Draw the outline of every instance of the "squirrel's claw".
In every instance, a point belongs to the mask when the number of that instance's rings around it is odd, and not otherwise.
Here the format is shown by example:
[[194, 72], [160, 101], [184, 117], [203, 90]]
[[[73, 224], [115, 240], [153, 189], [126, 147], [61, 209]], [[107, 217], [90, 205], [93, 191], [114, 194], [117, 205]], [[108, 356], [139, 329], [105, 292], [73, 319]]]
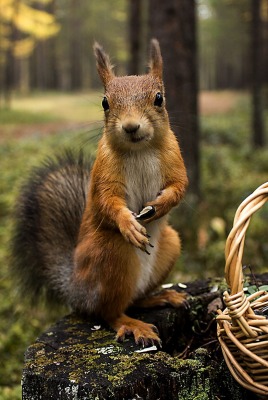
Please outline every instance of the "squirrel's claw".
[[141, 344], [143, 347], [152, 344], [161, 346], [161, 341], [158, 335], [158, 330], [154, 325], [128, 317], [124, 315], [117, 320], [114, 325], [115, 330], [117, 331], [116, 340], [122, 342], [127, 335], [133, 334], [136, 344]]
[[146, 254], [151, 255], [151, 254], [146, 248], [146, 246], [144, 250], [143, 250]]
[[152, 248], [154, 248], [154, 244], [153, 246], [149, 241], [148, 243], [144, 243], [142, 247], [140, 249], [144, 252], [149, 255], [151, 255], [151, 253], [147, 250], [146, 245], [148, 245]]
[[142, 338], [144, 337], [140, 338], [139, 337], [138, 341], [134, 341], [139, 345], [142, 345], [143, 348], [154, 346], [156, 345], [162, 348], [162, 343], [161, 339], [158, 338], [157, 340], [155, 339]]

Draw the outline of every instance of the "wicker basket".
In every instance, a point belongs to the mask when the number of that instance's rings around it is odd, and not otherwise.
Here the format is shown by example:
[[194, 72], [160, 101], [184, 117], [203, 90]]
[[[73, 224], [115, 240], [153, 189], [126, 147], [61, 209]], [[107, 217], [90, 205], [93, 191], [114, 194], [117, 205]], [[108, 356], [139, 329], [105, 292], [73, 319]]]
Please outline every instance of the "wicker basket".
[[249, 224], [251, 216], [268, 201], [268, 181], [258, 188], [247, 198], [242, 203], [239, 207], [235, 215], [233, 227], [227, 239], [225, 253], [226, 260], [225, 271], [226, 281], [230, 288], [230, 294], [226, 291], [224, 294], [224, 300], [226, 308], [222, 313], [219, 309], [217, 319], [217, 333], [225, 360], [234, 378], [244, 387], [260, 395], [268, 395], [268, 320], [263, 312], [268, 304], [268, 292], [264, 291], [259, 291], [246, 298], [243, 288], [242, 258], [245, 239], [245, 234]]

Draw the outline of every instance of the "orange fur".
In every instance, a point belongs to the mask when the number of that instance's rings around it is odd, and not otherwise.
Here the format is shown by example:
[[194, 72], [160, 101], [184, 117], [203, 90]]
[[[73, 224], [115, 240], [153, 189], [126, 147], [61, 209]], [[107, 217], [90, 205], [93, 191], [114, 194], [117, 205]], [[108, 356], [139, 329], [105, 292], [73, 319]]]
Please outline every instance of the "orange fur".
[[180, 254], [181, 248], [181, 242], [178, 234], [173, 228], [168, 225], [166, 225], [163, 230], [160, 237], [159, 242], [159, 246], [155, 263], [154, 271], [154, 275], [149, 287], [148, 288], [148, 294], [152, 291], [156, 289], [159, 285], [163, 283], [170, 273], [176, 261]]
[[185, 293], [178, 293], [177, 291], [173, 290], [165, 290], [163, 292], [151, 295], [144, 299], [142, 299], [136, 303], [135, 304], [136, 306], [141, 307], [147, 308], [151, 307], [162, 306], [169, 304], [173, 306], [174, 307], [178, 307], [182, 305], [185, 301], [186, 296]]
[[[87, 310], [103, 317], [117, 332], [117, 339], [123, 339], [127, 333], [133, 333], [136, 342], [160, 341], [153, 326], [129, 318], [124, 313], [128, 306], [156, 288], [168, 274], [180, 252], [180, 241], [176, 232], [167, 225], [165, 215], [182, 199], [187, 183], [187, 178], [185, 168], [177, 141], [170, 127], [164, 99], [160, 107], [153, 104], [157, 92], [163, 93], [162, 70], [162, 60], [158, 42], [153, 41], [151, 47], [150, 73], [143, 76], [117, 77], [113, 75], [109, 59], [98, 44], [95, 48], [98, 70], [105, 89], [105, 94], [109, 107], [105, 112], [105, 125], [103, 135], [99, 143], [97, 155], [91, 174], [88, 198], [80, 230], [77, 248], [75, 250], [75, 268], [72, 279], [77, 290], [86, 293]], [[151, 219], [141, 223], [136, 220], [134, 213], [140, 211], [147, 204], [153, 205], [157, 212]], [[142, 253], [149, 247], [149, 240], [155, 240], [152, 256]], [[152, 232], [152, 238], [148, 239], [147, 232]], [[124, 127], [131, 127], [132, 131], [127, 131]]]

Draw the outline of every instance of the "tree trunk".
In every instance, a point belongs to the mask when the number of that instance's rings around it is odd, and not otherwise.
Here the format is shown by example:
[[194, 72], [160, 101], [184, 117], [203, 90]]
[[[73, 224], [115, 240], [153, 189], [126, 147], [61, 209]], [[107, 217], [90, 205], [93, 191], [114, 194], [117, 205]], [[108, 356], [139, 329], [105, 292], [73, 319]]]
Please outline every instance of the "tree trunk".
[[[48, 63], [49, 67], [49, 71], [47, 81], [47, 88], [56, 90], [55, 89], [59, 87], [58, 82], [58, 74], [59, 76], [57, 61], [56, 53], [57, 43], [57, 35], [50, 38], [46, 41], [47, 51], [47, 56], [49, 61]], [[47, 6], [47, 11], [54, 16], [55, 20], [57, 19], [56, 14], [56, 0], [52, 0]]]
[[4, 67], [3, 88], [4, 100], [4, 104], [6, 108], [10, 108], [11, 104], [11, 93], [14, 86], [14, 80], [15, 72], [14, 74], [15, 61], [13, 53], [13, 49], [14, 43], [18, 36], [18, 32], [16, 27], [14, 21], [19, 10], [20, 0], [16, 0], [16, 1], [13, 5], [13, 14], [9, 25], [10, 31], [8, 40], [10, 41], [10, 45], [6, 53]]
[[81, 22], [79, 16], [79, 9], [81, 6], [80, 2], [77, 2], [77, 0], [71, 0], [70, 9], [70, 45], [69, 49], [70, 53], [70, 76], [71, 90], [76, 90], [81, 89], [81, 29]]
[[252, 74], [252, 83], [251, 81], [252, 89], [252, 141], [253, 147], [263, 147], [265, 142], [264, 135], [262, 105], [261, 93], [262, 85], [262, 38], [261, 15], [261, 0], [251, 0], [251, 12], [252, 16], [251, 33], [251, 52]]
[[130, 56], [128, 68], [128, 75], [138, 75], [140, 71], [140, 66], [141, 44], [141, 0], [129, 0], [129, 32], [130, 52]]
[[198, 89], [197, 68], [196, 14], [196, 2], [193, 0], [166, 0], [162, 2], [158, 2], [156, 7], [155, 1], [150, 0], [149, 5], [149, 20], [151, 37], [156, 37], [160, 42], [164, 63], [164, 79], [166, 88], [167, 106], [169, 113], [172, 127], [180, 143], [188, 172], [190, 183], [189, 192], [197, 196], [199, 195], [199, 136], [198, 117], [197, 94]]

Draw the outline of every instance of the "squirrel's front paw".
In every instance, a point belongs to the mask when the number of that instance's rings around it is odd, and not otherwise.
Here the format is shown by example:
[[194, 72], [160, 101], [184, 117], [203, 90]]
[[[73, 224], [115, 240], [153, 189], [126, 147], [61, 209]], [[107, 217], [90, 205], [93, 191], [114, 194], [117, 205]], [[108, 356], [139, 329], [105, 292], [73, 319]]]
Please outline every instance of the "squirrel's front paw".
[[146, 249], [146, 245], [150, 245], [146, 230], [135, 218], [131, 213], [127, 216], [123, 216], [120, 220], [119, 224], [119, 228], [121, 233], [125, 239], [127, 241], [131, 243], [136, 247], [148, 253]]

